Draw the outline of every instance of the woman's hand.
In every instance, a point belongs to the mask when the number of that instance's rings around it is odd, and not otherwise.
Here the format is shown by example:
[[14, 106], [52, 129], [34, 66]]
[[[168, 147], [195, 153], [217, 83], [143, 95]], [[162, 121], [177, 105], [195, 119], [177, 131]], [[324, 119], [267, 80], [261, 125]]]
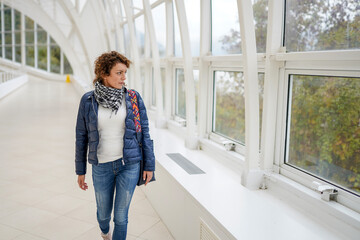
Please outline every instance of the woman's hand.
[[151, 180], [153, 176], [153, 172], [151, 171], [144, 171], [143, 174], [143, 179], [144, 181], [146, 178], [145, 187], [149, 181], [150, 183], [150, 179]]
[[80, 188], [85, 191], [89, 188], [88, 187], [87, 183], [85, 183], [85, 175], [78, 175], [78, 179], [77, 181]]

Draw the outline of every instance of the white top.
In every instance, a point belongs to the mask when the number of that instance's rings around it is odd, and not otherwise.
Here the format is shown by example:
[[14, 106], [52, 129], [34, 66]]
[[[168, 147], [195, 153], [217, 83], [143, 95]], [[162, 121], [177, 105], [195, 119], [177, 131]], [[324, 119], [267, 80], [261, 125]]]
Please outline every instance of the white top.
[[99, 104], [98, 111], [98, 123], [99, 139], [99, 143], [97, 151], [98, 162], [101, 163], [111, 162], [123, 157], [123, 140], [125, 129], [126, 108], [123, 99], [123, 102], [115, 115], [115, 112], [111, 113], [111, 109], [105, 108]]

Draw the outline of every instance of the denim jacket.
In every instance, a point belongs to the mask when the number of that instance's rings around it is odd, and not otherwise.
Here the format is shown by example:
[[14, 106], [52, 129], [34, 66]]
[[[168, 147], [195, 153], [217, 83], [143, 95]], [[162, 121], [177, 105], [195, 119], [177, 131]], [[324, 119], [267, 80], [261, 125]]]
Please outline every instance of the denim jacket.
[[[87, 159], [90, 164], [98, 165], [97, 150], [99, 142], [98, 122], [98, 104], [95, 98], [93, 90], [84, 94], [81, 99], [77, 116], [76, 133], [75, 169], [77, 175], [82, 175], [86, 174]], [[122, 165], [139, 162], [139, 161], [144, 160], [144, 171], [155, 171], [155, 158], [153, 150], [153, 141], [151, 140], [149, 132], [148, 119], [145, 106], [140, 94], [136, 92], [138, 103], [142, 133], [139, 139], [137, 135], [135, 128], [133, 111], [130, 96], [129, 96], [126, 88], [125, 87], [124, 97], [125, 95], [126, 111], [125, 126]], [[138, 140], [142, 142], [143, 153], [142, 155]]]

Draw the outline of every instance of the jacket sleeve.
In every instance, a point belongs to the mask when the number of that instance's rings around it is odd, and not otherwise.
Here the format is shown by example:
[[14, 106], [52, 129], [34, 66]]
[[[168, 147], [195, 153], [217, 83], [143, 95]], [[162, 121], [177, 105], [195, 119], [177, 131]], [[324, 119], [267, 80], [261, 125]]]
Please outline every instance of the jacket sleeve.
[[138, 106], [139, 104], [140, 121], [142, 133], [142, 144], [143, 150], [144, 170], [147, 171], [155, 171], [155, 159], [153, 145], [153, 141], [150, 136], [149, 131], [149, 123], [145, 105], [140, 95], [137, 92]]
[[75, 166], [76, 174], [78, 175], [82, 175], [86, 174], [87, 159], [88, 141], [88, 132], [86, 127], [85, 116], [85, 104], [86, 96], [84, 95], [81, 100], [80, 103], [77, 117], [76, 128], [76, 140], [75, 161]]

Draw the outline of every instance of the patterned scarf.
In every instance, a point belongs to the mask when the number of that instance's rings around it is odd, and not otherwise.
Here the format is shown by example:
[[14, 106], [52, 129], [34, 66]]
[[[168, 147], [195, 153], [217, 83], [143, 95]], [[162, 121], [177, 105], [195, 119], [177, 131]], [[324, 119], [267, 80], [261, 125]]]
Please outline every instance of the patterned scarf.
[[94, 93], [96, 101], [104, 107], [107, 108], [111, 109], [116, 114], [122, 103], [122, 101], [124, 93], [124, 87], [120, 88], [122, 89], [117, 89], [105, 86], [99, 82], [95, 82], [95, 88]]

